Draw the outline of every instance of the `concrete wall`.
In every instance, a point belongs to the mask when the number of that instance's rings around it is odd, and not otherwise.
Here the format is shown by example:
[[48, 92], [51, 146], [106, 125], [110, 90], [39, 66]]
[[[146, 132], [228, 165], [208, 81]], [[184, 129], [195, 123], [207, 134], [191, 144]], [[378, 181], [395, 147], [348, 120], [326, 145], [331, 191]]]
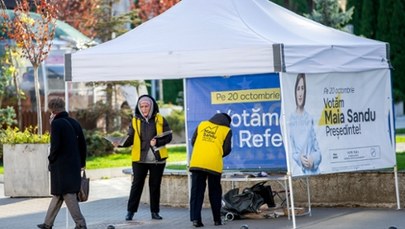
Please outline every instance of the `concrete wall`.
[[[358, 172], [356, 173], [347, 173], [323, 175], [314, 177], [310, 179], [311, 197], [311, 201], [314, 206], [353, 206], [376, 207], [396, 207], [395, 181], [393, 172]], [[401, 206], [404, 206], [405, 202], [405, 173], [403, 172], [398, 173], [398, 178]], [[295, 201], [302, 203], [305, 199], [303, 193], [304, 188], [302, 184], [295, 182], [293, 183]]]
[[50, 195], [50, 181], [48, 169], [48, 150], [49, 144], [14, 144], [16, 145], [5, 144], [3, 146], [4, 178], [4, 195], [12, 197], [44, 197]]
[[[396, 201], [394, 172], [358, 172], [356, 173], [348, 173], [321, 175], [309, 178], [311, 198], [312, 206], [345, 206], [368, 207], [383, 207], [396, 208]], [[184, 172], [169, 172], [164, 175], [161, 191], [161, 205], [188, 207], [188, 185], [187, 174]], [[293, 184], [294, 198], [296, 206], [306, 206], [307, 200], [306, 186], [302, 179], [294, 179]], [[401, 207], [405, 206], [405, 171], [398, 174]], [[149, 204], [149, 190], [146, 182], [141, 201]], [[235, 182], [234, 185], [241, 189], [252, 186], [255, 182]], [[223, 194], [231, 189], [233, 184], [230, 181], [222, 181]], [[273, 190], [282, 190], [283, 188], [278, 182], [274, 181], [267, 182], [272, 186]], [[205, 206], [209, 206], [208, 201], [207, 192], [206, 190]], [[276, 203], [280, 203], [280, 198], [275, 198]]]

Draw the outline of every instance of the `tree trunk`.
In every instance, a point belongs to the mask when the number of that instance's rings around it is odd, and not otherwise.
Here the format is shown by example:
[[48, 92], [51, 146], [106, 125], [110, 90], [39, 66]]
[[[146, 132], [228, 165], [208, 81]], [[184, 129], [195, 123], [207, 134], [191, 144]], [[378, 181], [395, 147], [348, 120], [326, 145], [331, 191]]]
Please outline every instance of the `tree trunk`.
[[111, 111], [113, 110], [112, 104], [113, 88], [113, 84], [111, 83], [107, 83], [106, 88], [106, 103], [108, 108], [106, 112], [106, 132], [108, 133], [112, 132], [113, 126], [113, 116]]
[[34, 70], [34, 76], [35, 92], [36, 102], [37, 120], [38, 134], [41, 135], [42, 135], [42, 117], [41, 102], [40, 91], [40, 87], [38, 73], [38, 65], [35, 65], [33, 66]]
[[17, 116], [18, 121], [18, 125], [19, 129], [22, 129], [22, 114], [21, 97], [21, 92], [18, 80], [17, 81], [17, 76], [15, 73], [13, 76], [14, 87], [15, 85], [16, 91], [17, 101], [18, 117]]

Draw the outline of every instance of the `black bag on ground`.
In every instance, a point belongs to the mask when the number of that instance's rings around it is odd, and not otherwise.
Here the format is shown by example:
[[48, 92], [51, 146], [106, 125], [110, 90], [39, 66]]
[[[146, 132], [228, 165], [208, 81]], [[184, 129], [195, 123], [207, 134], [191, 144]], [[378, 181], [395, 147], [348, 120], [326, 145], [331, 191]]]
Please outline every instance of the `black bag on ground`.
[[223, 197], [223, 206], [221, 210], [224, 214], [230, 212], [237, 216], [242, 215], [248, 213], [256, 213], [260, 207], [264, 202], [263, 198], [258, 194], [252, 191], [251, 188], [245, 188], [242, 193], [239, 193], [239, 189], [235, 188], [228, 191]]
[[260, 195], [269, 208], [275, 207], [276, 206], [274, 200], [273, 193], [272, 189], [270, 185], [263, 185], [268, 181], [264, 181], [254, 185], [250, 188], [252, 191]]

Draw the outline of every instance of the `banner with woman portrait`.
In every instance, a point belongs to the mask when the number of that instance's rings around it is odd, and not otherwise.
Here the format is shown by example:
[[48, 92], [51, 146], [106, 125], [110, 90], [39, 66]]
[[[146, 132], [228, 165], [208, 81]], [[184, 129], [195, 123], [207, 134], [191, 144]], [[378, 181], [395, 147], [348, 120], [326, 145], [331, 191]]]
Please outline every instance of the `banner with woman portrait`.
[[284, 117], [285, 130], [284, 137], [290, 170], [293, 176], [299, 176], [365, 170], [372, 170], [386, 168], [391, 168], [396, 164], [395, 153], [394, 132], [390, 75], [388, 68], [364, 72], [350, 73], [299, 74], [283, 73], [281, 77], [282, 91], [282, 106]]

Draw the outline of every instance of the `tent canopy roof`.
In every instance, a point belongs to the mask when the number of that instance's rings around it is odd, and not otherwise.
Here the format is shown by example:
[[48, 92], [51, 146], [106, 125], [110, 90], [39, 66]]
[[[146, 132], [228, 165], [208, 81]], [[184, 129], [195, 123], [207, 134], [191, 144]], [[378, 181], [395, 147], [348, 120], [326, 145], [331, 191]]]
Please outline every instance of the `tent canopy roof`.
[[298, 15], [266, 0], [183, 0], [167, 11], [119, 37], [115, 39], [88, 49], [79, 51], [66, 57], [67, 76], [73, 81], [101, 81], [151, 79], [167, 79], [210, 76], [250, 74], [280, 71], [291, 72], [338, 72], [361, 71], [389, 67], [385, 43], [355, 36], [350, 34], [327, 27]]

